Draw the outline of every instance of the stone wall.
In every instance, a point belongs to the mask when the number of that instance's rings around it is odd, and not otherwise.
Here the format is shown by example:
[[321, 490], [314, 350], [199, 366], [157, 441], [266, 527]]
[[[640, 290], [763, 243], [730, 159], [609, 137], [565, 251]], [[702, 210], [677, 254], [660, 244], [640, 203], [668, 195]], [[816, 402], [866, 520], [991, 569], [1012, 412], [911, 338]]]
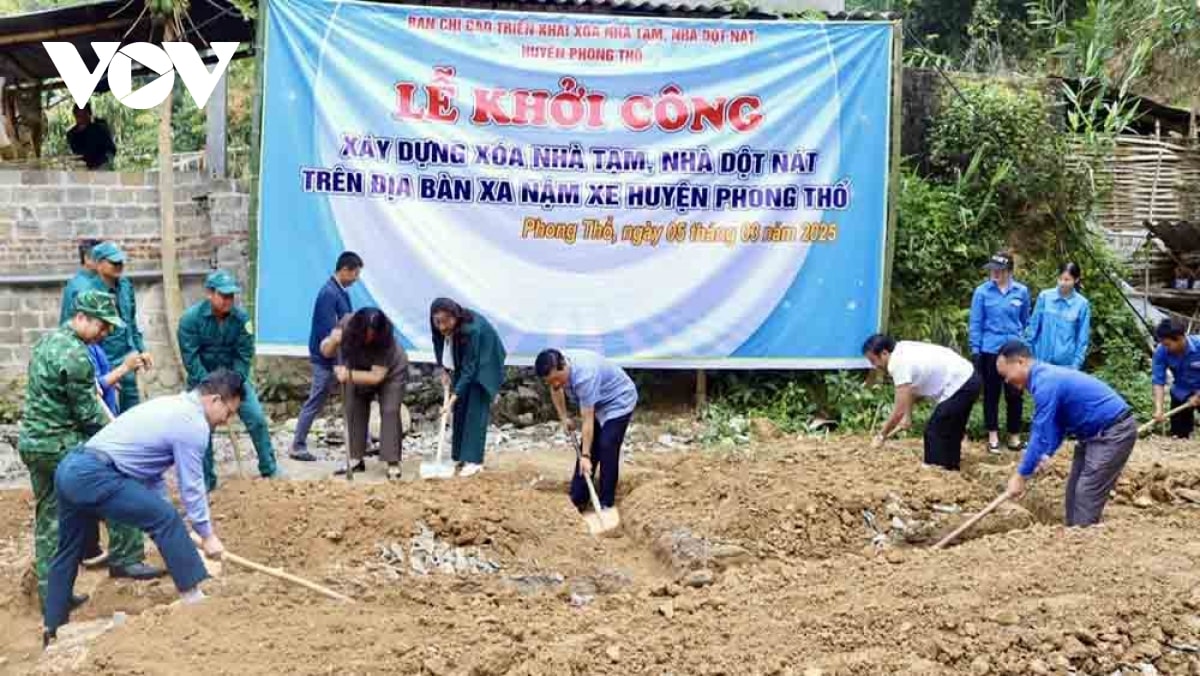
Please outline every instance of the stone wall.
[[[115, 240], [130, 257], [125, 267], [138, 292], [139, 322], [149, 348], [161, 366], [146, 373], [142, 383], [151, 393], [174, 390], [180, 386], [180, 372], [168, 342], [168, 325], [161, 276], [161, 229], [157, 173], [0, 171], [0, 380], [12, 380], [24, 373], [32, 345], [43, 334], [57, 325], [63, 285], [78, 268], [78, 240], [89, 237]], [[248, 227], [249, 197], [236, 182], [211, 180], [199, 174], [176, 174], [175, 215], [179, 267], [185, 307], [202, 298], [202, 277], [215, 266], [225, 267], [246, 283], [248, 274]]]

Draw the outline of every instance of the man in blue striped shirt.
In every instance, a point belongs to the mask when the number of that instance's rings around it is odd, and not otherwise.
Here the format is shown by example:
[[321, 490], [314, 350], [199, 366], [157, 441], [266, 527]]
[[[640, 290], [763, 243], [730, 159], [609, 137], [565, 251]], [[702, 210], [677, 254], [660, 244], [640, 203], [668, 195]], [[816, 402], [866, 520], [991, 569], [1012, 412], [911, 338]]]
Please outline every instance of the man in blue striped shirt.
[[202, 464], [212, 429], [229, 421], [237, 411], [246, 390], [243, 377], [227, 369], [211, 372], [194, 390], [183, 394], [157, 398], [122, 414], [62, 461], [54, 474], [59, 503], [59, 546], [50, 568], [44, 612], [44, 644], [55, 638], [57, 629], [68, 621], [72, 591], [88, 535], [98, 519], [115, 520], [146, 530], [156, 544], [184, 601], [191, 603], [205, 598], [198, 586], [208, 575], [182, 520], [168, 499], [163, 473], [175, 465], [180, 496], [193, 530], [202, 540], [202, 547], [209, 558], [219, 558], [224, 550], [212, 527]]
[[1024, 494], [1028, 478], [1047, 465], [1067, 436], [1075, 436], [1077, 443], [1065, 494], [1065, 523], [1069, 526], [1086, 526], [1098, 523], [1110, 492], [1115, 486], [1137, 440], [1137, 425], [1129, 405], [1111, 387], [1094, 377], [1075, 370], [1035, 361], [1028, 346], [1016, 339], [1004, 345], [998, 354], [997, 367], [1007, 383], [1014, 387], [1028, 389], [1034, 401], [1035, 409], [1030, 438], [1016, 472], [1009, 482], [1008, 491], [1014, 498]]

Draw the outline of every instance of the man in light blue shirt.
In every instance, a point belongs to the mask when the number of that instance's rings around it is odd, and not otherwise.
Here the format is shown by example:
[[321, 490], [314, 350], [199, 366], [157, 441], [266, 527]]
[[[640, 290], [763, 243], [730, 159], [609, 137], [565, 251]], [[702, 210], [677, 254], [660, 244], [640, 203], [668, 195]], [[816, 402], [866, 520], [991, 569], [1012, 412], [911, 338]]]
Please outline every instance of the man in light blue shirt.
[[571, 500], [582, 513], [590, 498], [584, 476], [593, 477], [599, 469], [598, 498], [602, 511], [614, 507], [619, 472], [620, 454], [626, 431], [638, 399], [636, 387], [625, 371], [595, 352], [583, 350], [560, 350], [546, 349], [538, 355], [535, 362], [535, 371], [551, 389], [552, 399], [565, 430], [572, 433], [576, 427], [567, 412], [566, 401], [568, 397], [578, 405], [582, 422], [581, 458], [577, 463], [570, 490]]
[[1031, 434], [1022, 459], [1008, 486], [1010, 496], [1023, 496], [1028, 478], [1048, 463], [1068, 435], [1076, 437], [1077, 443], [1065, 492], [1065, 522], [1067, 526], [1086, 526], [1098, 523], [1110, 492], [1115, 486], [1137, 439], [1137, 423], [1127, 402], [1109, 386], [1095, 377], [1074, 370], [1035, 361], [1029, 348], [1022, 341], [1011, 341], [1000, 349], [997, 367], [1009, 385], [1030, 390], [1035, 406]]
[[1160, 343], [1153, 354], [1152, 365], [1152, 381], [1155, 406], [1154, 420], [1161, 422], [1165, 419], [1164, 404], [1167, 380], [1167, 370], [1171, 372], [1173, 379], [1170, 395], [1172, 410], [1190, 401], [1192, 407], [1170, 416], [1171, 435], [1177, 438], [1189, 438], [1194, 428], [1195, 409], [1200, 403], [1200, 336], [1188, 336], [1184, 325], [1176, 319], [1164, 319], [1156, 329], [1156, 336]]
[[99, 519], [116, 520], [146, 530], [156, 544], [185, 603], [204, 598], [197, 585], [208, 576], [181, 518], [169, 501], [163, 475], [173, 464], [176, 468], [179, 492], [189, 520], [209, 558], [219, 558], [224, 549], [212, 528], [203, 469], [203, 459], [212, 429], [227, 422], [236, 413], [246, 390], [243, 378], [230, 370], [212, 371], [194, 390], [180, 395], [161, 397], [135, 407], [113, 421], [61, 462], [54, 476], [59, 503], [59, 548], [51, 564], [44, 614], [44, 644], [55, 638], [58, 628], [67, 622], [73, 587], [89, 533]]

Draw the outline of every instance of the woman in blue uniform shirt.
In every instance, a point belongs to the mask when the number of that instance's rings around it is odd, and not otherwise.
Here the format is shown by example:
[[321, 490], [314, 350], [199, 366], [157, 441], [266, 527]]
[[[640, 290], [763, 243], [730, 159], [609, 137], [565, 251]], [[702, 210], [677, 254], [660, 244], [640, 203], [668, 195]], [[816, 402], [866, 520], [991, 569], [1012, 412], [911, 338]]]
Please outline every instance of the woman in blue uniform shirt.
[[1090, 303], [1081, 293], [1081, 269], [1076, 263], [1068, 262], [1060, 267], [1057, 287], [1042, 291], [1039, 295], [1030, 321], [1029, 340], [1036, 361], [1081, 370], [1088, 353], [1090, 328]]

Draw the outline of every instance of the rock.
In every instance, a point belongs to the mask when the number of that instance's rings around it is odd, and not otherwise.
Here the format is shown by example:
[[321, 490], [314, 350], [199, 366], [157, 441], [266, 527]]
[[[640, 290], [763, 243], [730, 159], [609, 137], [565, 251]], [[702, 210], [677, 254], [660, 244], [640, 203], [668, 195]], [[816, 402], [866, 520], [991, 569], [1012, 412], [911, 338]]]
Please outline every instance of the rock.
[[710, 551], [710, 556], [714, 563], [723, 568], [748, 563], [751, 559], [751, 555], [747, 550], [737, 545], [725, 544], [720, 544], [712, 547]]
[[1162, 503], [1170, 503], [1174, 501], [1174, 497], [1171, 492], [1171, 491], [1161, 484], [1154, 484], [1150, 490], [1151, 497], [1156, 501]]
[[1086, 629], [1076, 629], [1074, 633], [1075, 638], [1076, 638], [1084, 644], [1091, 646], [1097, 644], [1097, 638], [1094, 633]]
[[1173, 491], [1175, 495], [1191, 503], [1200, 504], [1200, 491], [1186, 488], [1175, 488]]
[[668, 620], [673, 619], [675, 613], [674, 602], [672, 601], [668, 601], [658, 606], [658, 612]]
[[979, 630], [978, 626], [970, 622], [962, 624], [961, 631], [962, 635], [972, 638], [979, 636]]
[[998, 624], [1005, 626], [1016, 626], [1020, 621], [1020, 616], [1010, 610], [1008, 611], [1002, 611], [994, 615], [992, 619]]
[[1079, 639], [1074, 636], [1069, 636], [1063, 641], [1062, 650], [1066, 657], [1072, 660], [1079, 659], [1087, 656], [1089, 651]]
[[517, 416], [515, 421], [518, 427], [529, 427], [535, 425], [535, 418], [533, 413], [522, 413]]
[[344, 538], [344, 534], [340, 531], [334, 530], [329, 530], [324, 533], [323, 537], [328, 540], [335, 543], [341, 542]]
[[1130, 646], [1125, 655], [1124, 661], [1134, 663], [1147, 660], [1156, 660], [1162, 656], [1162, 650], [1160, 644], [1154, 641], [1143, 641]]
[[1028, 668], [1030, 674], [1047, 675], [1051, 673], [1049, 666], [1046, 662], [1040, 659], [1034, 659], [1029, 663]]
[[986, 656], [978, 656], [972, 661], [970, 666], [972, 673], [978, 676], [984, 676], [990, 673], [992, 668], [990, 662]]
[[435, 658], [427, 659], [423, 664], [424, 672], [430, 676], [448, 676], [450, 673], [450, 669], [443, 660]]
[[715, 577], [711, 570], [698, 570], [690, 573], [683, 579], [683, 585], [694, 588], [701, 588], [713, 584]]
[[778, 426], [770, 419], [763, 417], [759, 417], [750, 419], [749, 424], [752, 437], [756, 440], [761, 441], [769, 441], [778, 439], [782, 434]]
[[1138, 495], [1133, 501], [1134, 506], [1143, 509], [1153, 507], [1155, 503], [1153, 499], [1148, 495], [1143, 493]]
[[606, 649], [605, 653], [608, 658], [614, 663], [620, 662], [621, 652], [619, 646], [614, 645]]
[[284, 427], [288, 434], [290, 435], [294, 434], [298, 425], [298, 418], [289, 418], [285, 423]]
[[885, 554], [885, 560], [890, 564], [902, 564], [905, 560], [905, 556], [902, 551], [895, 549], [889, 549]]
[[812, 667], [804, 669], [803, 676], [824, 676], [825, 672], [823, 669]]
[[383, 510], [386, 506], [386, 501], [379, 497], [371, 497], [366, 500], [365, 504], [369, 507], [376, 510]]
[[1065, 671], [1069, 669], [1071, 665], [1070, 660], [1064, 655], [1060, 653], [1053, 653], [1050, 658], [1050, 664], [1054, 669]]
[[1160, 672], [1158, 670], [1152, 663], [1139, 663], [1140, 672], [1142, 676], [1158, 676]]

